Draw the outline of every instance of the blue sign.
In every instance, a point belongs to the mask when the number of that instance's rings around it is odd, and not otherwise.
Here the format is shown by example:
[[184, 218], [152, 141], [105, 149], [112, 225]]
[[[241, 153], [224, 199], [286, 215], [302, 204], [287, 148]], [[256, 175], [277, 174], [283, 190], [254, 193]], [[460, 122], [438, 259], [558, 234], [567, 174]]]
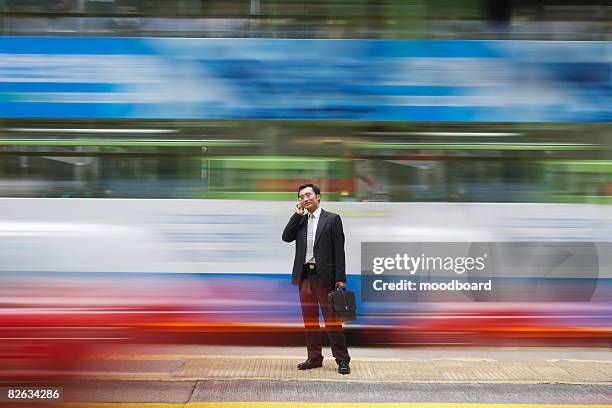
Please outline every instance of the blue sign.
[[412, 41], [364, 40], [111, 38], [0, 37], [0, 118], [125, 118], [166, 119], [265, 119], [454, 122], [612, 122], [612, 42], [505, 41]]

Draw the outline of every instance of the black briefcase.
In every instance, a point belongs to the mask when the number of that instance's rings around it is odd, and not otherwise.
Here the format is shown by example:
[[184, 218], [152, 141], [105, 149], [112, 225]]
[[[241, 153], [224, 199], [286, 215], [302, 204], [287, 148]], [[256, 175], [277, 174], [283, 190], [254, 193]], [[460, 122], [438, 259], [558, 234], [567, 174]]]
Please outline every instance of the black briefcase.
[[330, 309], [334, 311], [337, 320], [341, 322], [348, 322], [356, 320], [356, 309], [355, 292], [353, 291], [342, 289], [338, 289], [328, 294], [328, 301]]

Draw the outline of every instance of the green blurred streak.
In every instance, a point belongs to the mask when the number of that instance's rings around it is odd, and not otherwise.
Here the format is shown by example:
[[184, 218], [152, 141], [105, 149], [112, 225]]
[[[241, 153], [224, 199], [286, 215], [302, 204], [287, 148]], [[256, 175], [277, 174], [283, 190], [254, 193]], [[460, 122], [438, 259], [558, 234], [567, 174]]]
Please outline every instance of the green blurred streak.
[[551, 167], [551, 170], [556, 171], [560, 171], [572, 173], [608, 173], [612, 174], [612, 161], [606, 160], [597, 161], [587, 160], [583, 161], [579, 160], [573, 161], [554, 161], [546, 162], [546, 165]]
[[[219, 191], [209, 191], [201, 194], [195, 198], [204, 199], [217, 199], [240, 200], [256, 200], [279, 201], [297, 201], [297, 192], [260, 192], [252, 191], [254, 192], [242, 191], [227, 192]], [[325, 199], [327, 201], [340, 201], [346, 197], [339, 193], [324, 193]]]
[[328, 165], [332, 162], [339, 162], [339, 159], [318, 157], [318, 158], [289, 157], [265, 156], [219, 157], [211, 157], [207, 159], [212, 161], [214, 166], [219, 169], [242, 169], [265, 170], [301, 170], [308, 169], [309, 171], [318, 170], [328, 170]]

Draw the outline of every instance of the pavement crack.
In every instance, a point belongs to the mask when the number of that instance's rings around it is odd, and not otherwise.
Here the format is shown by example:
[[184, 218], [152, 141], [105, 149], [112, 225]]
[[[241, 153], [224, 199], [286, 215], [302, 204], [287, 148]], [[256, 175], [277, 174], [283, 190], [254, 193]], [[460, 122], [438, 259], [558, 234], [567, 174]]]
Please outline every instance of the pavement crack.
[[191, 389], [188, 397], [187, 400], [183, 406], [183, 408], [187, 407], [187, 405], [191, 403], [191, 400], [195, 391], [196, 388], [199, 382], [200, 381], [196, 380], [193, 385]]

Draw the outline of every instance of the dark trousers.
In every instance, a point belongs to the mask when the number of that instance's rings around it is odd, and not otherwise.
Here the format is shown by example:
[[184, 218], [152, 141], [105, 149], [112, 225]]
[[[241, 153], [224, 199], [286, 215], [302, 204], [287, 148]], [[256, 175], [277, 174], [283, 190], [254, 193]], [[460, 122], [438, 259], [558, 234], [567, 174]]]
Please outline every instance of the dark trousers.
[[325, 328], [331, 347], [332, 353], [337, 362], [340, 360], [345, 360], [350, 361], [350, 357], [347, 349], [346, 342], [341, 323], [336, 320], [333, 312], [328, 305], [328, 293], [334, 288], [328, 284], [312, 279], [307, 278], [300, 281], [299, 292], [302, 312], [306, 333], [308, 358], [320, 361], [323, 360], [322, 351], [322, 345], [321, 328], [319, 322], [319, 307], [324, 317], [325, 324]]

